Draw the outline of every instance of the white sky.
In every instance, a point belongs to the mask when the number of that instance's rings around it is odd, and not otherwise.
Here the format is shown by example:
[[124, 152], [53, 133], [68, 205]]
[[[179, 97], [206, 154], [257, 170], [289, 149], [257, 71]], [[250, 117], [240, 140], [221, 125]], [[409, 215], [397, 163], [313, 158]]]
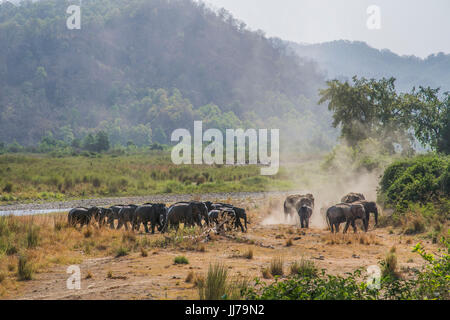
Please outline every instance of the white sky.
[[[235, 18], [242, 20], [253, 30], [260, 29], [266, 32], [266, 36], [276, 36], [286, 40], [305, 43], [316, 43], [342, 39], [365, 41], [371, 46], [380, 49], [386, 48], [400, 55], [415, 55], [421, 57], [440, 52], [450, 53], [450, 0], [282, 0], [203, 0], [216, 8], [224, 8], [231, 12]], [[371, 4], [379, 6], [381, 14], [381, 30], [369, 30], [366, 24], [369, 17], [366, 11]]]

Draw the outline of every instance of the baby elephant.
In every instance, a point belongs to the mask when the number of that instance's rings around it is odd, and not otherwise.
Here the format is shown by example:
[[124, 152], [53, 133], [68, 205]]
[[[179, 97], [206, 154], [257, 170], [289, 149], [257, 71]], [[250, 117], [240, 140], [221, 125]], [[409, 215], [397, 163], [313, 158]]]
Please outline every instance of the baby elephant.
[[310, 206], [304, 205], [298, 209], [298, 214], [300, 219], [301, 227], [302, 228], [309, 228], [309, 220], [313, 212], [313, 210]]

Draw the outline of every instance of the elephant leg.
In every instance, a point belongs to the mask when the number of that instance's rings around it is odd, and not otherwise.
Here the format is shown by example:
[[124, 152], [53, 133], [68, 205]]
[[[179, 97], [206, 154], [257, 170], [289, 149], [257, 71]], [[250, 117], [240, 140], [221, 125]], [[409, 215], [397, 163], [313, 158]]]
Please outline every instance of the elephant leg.
[[338, 223], [336, 223], [335, 226], [336, 233], [339, 233], [339, 228], [340, 224]]
[[356, 225], [355, 224], [355, 220], [352, 220], [351, 223], [352, 227], [354, 231], [355, 234], [357, 231]]
[[331, 233], [334, 233], [334, 224], [330, 223], [330, 229]]
[[306, 228], [309, 229], [309, 218], [306, 218]]
[[346, 233], [348, 229], [350, 224], [350, 220], [347, 220], [346, 223], [343, 233], [345, 234]]

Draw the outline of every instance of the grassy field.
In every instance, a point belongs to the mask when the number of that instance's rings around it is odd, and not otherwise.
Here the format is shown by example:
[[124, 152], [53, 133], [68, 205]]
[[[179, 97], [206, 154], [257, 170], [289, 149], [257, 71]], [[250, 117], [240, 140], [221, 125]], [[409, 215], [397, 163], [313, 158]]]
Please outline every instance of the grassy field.
[[289, 175], [280, 170], [278, 175], [270, 177], [260, 175], [260, 167], [255, 165], [239, 166], [174, 165], [170, 159], [170, 154], [166, 152], [158, 152], [116, 156], [104, 154], [91, 157], [82, 156], [57, 158], [46, 155], [0, 155], [0, 203], [8, 203], [18, 201], [24, 202], [32, 200], [61, 200], [77, 198], [87, 198], [174, 193], [180, 194], [187, 193], [226, 192], [279, 190], [288, 190], [294, 187]]

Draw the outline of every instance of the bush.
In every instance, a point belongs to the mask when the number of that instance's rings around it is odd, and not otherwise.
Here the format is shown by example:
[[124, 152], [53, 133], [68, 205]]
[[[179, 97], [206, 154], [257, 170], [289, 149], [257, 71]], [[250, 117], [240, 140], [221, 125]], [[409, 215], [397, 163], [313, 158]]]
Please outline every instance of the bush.
[[189, 264], [189, 262], [187, 258], [183, 256], [178, 256], [174, 258], [174, 263], [177, 264]]
[[31, 264], [26, 256], [21, 255], [19, 258], [17, 272], [19, 280], [23, 281], [26, 280], [31, 280], [33, 275], [33, 269], [32, 264]]
[[384, 199], [387, 204], [395, 205], [401, 208], [406, 209], [408, 202], [419, 203], [423, 203], [443, 197], [449, 197], [450, 191], [448, 180], [450, 168], [450, 156], [427, 155], [425, 156], [420, 156], [410, 159], [398, 161], [389, 166], [385, 171], [380, 182], [380, 197]]

